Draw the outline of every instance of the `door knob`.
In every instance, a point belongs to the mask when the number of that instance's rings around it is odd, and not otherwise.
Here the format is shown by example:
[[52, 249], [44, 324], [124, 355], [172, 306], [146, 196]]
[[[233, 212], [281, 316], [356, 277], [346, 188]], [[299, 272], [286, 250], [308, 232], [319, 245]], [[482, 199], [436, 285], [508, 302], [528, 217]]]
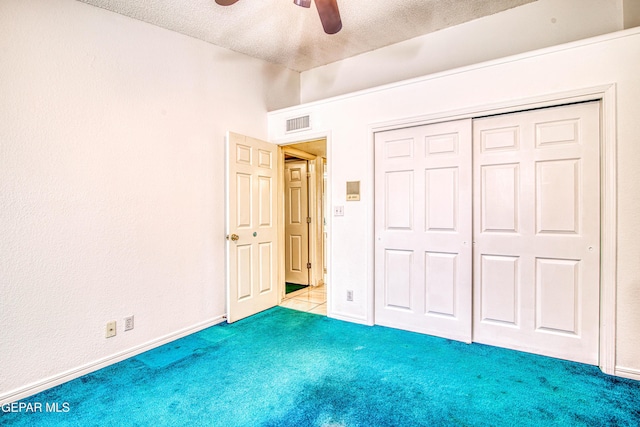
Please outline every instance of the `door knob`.
[[230, 241], [237, 242], [235, 241], [239, 240], [239, 236], [236, 234], [230, 234], [232, 235], [227, 235], [226, 238], [228, 240], [232, 240]]

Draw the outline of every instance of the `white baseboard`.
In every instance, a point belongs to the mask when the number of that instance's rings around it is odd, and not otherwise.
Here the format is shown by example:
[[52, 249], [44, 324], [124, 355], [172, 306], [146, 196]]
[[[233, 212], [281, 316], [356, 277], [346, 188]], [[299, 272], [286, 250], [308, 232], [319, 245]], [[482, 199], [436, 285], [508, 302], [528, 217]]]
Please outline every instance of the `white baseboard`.
[[366, 325], [370, 326], [366, 319], [364, 318], [356, 317], [339, 313], [332, 311], [327, 314], [327, 317], [332, 318], [339, 320]]
[[640, 381], [640, 369], [635, 369], [617, 366], [616, 365], [615, 371], [615, 375], [618, 376], [631, 379]]
[[224, 314], [192, 326], [161, 337], [140, 345], [67, 371], [59, 374], [0, 395], [0, 405], [10, 403], [27, 397], [90, 373], [168, 343], [222, 322], [227, 318]]

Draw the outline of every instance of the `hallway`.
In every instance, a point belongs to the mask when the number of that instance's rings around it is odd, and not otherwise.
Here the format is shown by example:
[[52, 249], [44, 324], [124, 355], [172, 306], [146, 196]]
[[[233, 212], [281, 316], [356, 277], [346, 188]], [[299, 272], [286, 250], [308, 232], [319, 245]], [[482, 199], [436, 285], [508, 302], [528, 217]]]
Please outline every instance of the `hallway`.
[[287, 294], [280, 305], [282, 307], [326, 316], [327, 312], [326, 303], [326, 286], [324, 285], [314, 287], [310, 286]]

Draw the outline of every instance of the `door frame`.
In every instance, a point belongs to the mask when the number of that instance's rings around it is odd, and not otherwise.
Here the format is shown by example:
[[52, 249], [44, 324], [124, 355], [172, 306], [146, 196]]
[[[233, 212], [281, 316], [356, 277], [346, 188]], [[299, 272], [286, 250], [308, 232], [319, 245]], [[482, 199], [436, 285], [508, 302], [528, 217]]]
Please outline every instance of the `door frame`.
[[[368, 135], [370, 146], [368, 151], [369, 179], [374, 183], [375, 175], [374, 159], [375, 143], [375, 133], [383, 131], [461, 119], [474, 118], [490, 115], [519, 112], [533, 109], [560, 106], [566, 104], [591, 101], [599, 101], [601, 126], [600, 145], [600, 204], [601, 208], [600, 227], [600, 312], [599, 345], [599, 367], [605, 374], [616, 375], [616, 322], [617, 222], [617, 143], [616, 120], [616, 84], [607, 84], [573, 91], [549, 94], [538, 97], [507, 101], [499, 103], [431, 114], [423, 116], [373, 123], [368, 126]], [[374, 229], [374, 201], [372, 196], [371, 213], [368, 218], [369, 230], [367, 239], [369, 272], [367, 296], [369, 303], [367, 309], [368, 324], [373, 325], [375, 320], [374, 254], [375, 250]]]
[[[325, 194], [328, 205], [331, 205], [331, 173], [332, 169], [331, 164], [331, 132], [326, 131], [307, 134], [303, 137], [294, 135], [270, 141], [279, 146], [278, 151], [279, 168], [278, 173], [278, 188], [277, 207], [276, 211], [278, 216], [278, 240], [280, 248], [278, 255], [278, 284], [282, 287], [279, 291], [279, 303], [281, 303], [285, 293], [285, 274], [286, 270], [284, 244], [285, 244], [284, 193], [284, 161], [285, 147], [293, 145], [323, 139], [325, 140], [326, 147], [327, 179]], [[326, 208], [326, 224], [325, 226], [327, 234], [326, 251], [326, 282], [331, 284], [331, 263], [332, 217]], [[327, 306], [327, 316], [331, 317], [332, 310], [331, 295], [332, 295], [331, 286], [326, 286]], [[303, 158], [304, 154], [309, 154], [291, 147], [286, 149], [295, 152]], [[316, 187], [321, 186], [322, 182], [316, 182]], [[311, 225], [315, 224], [313, 218]]]

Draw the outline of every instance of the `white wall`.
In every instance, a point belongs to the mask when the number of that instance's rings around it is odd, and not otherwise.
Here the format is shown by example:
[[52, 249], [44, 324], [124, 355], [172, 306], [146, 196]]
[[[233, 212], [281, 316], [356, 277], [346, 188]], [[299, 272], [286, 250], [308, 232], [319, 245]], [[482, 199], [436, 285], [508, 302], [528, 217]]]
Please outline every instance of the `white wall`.
[[[168, 337], [219, 321], [225, 312], [224, 263], [224, 135], [228, 129], [264, 139], [267, 135], [266, 110], [298, 104], [299, 74], [206, 43], [72, 0], [4, 0], [0, 1], [0, 315], [0, 401], [37, 391], [39, 384], [50, 385], [81, 370]], [[118, 320], [118, 336], [105, 340], [105, 324], [111, 320]], [[134, 314], [135, 330], [123, 333], [123, 317]]]
[[636, 0], [623, 0], [623, 21], [625, 29], [632, 28], [640, 25], [640, 1]]
[[493, 15], [422, 36], [301, 73], [301, 101], [305, 103], [363, 89], [459, 67], [608, 33], [623, 29], [623, 0], [539, 0], [534, 2]]
[[[619, 374], [640, 379], [640, 248], [638, 213], [640, 209], [640, 102], [640, 78], [640, 28], [548, 49], [431, 75], [425, 77], [269, 113], [269, 138], [273, 142], [300, 140], [324, 133], [329, 134], [330, 205], [345, 205], [345, 217], [332, 217], [330, 223], [330, 251], [329, 304], [331, 316], [366, 323], [373, 322], [373, 155], [372, 130], [380, 123], [426, 116], [448, 117], [455, 111], [478, 111], [499, 103], [517, 103], [523, 100], [611, 84], [616, 84], [617, 98], [618, 187], [617, 210], [618, 239], [617, 280], [617, 368]], [[300, 114], [311, 114], [312, 130], [290, 136], [284, 134], [284, 120]], [[362, 202], [345, 202], [345, 181], [361, 180]], [[347, 289], [354, 290], [354, 302], [346, 302]]]

